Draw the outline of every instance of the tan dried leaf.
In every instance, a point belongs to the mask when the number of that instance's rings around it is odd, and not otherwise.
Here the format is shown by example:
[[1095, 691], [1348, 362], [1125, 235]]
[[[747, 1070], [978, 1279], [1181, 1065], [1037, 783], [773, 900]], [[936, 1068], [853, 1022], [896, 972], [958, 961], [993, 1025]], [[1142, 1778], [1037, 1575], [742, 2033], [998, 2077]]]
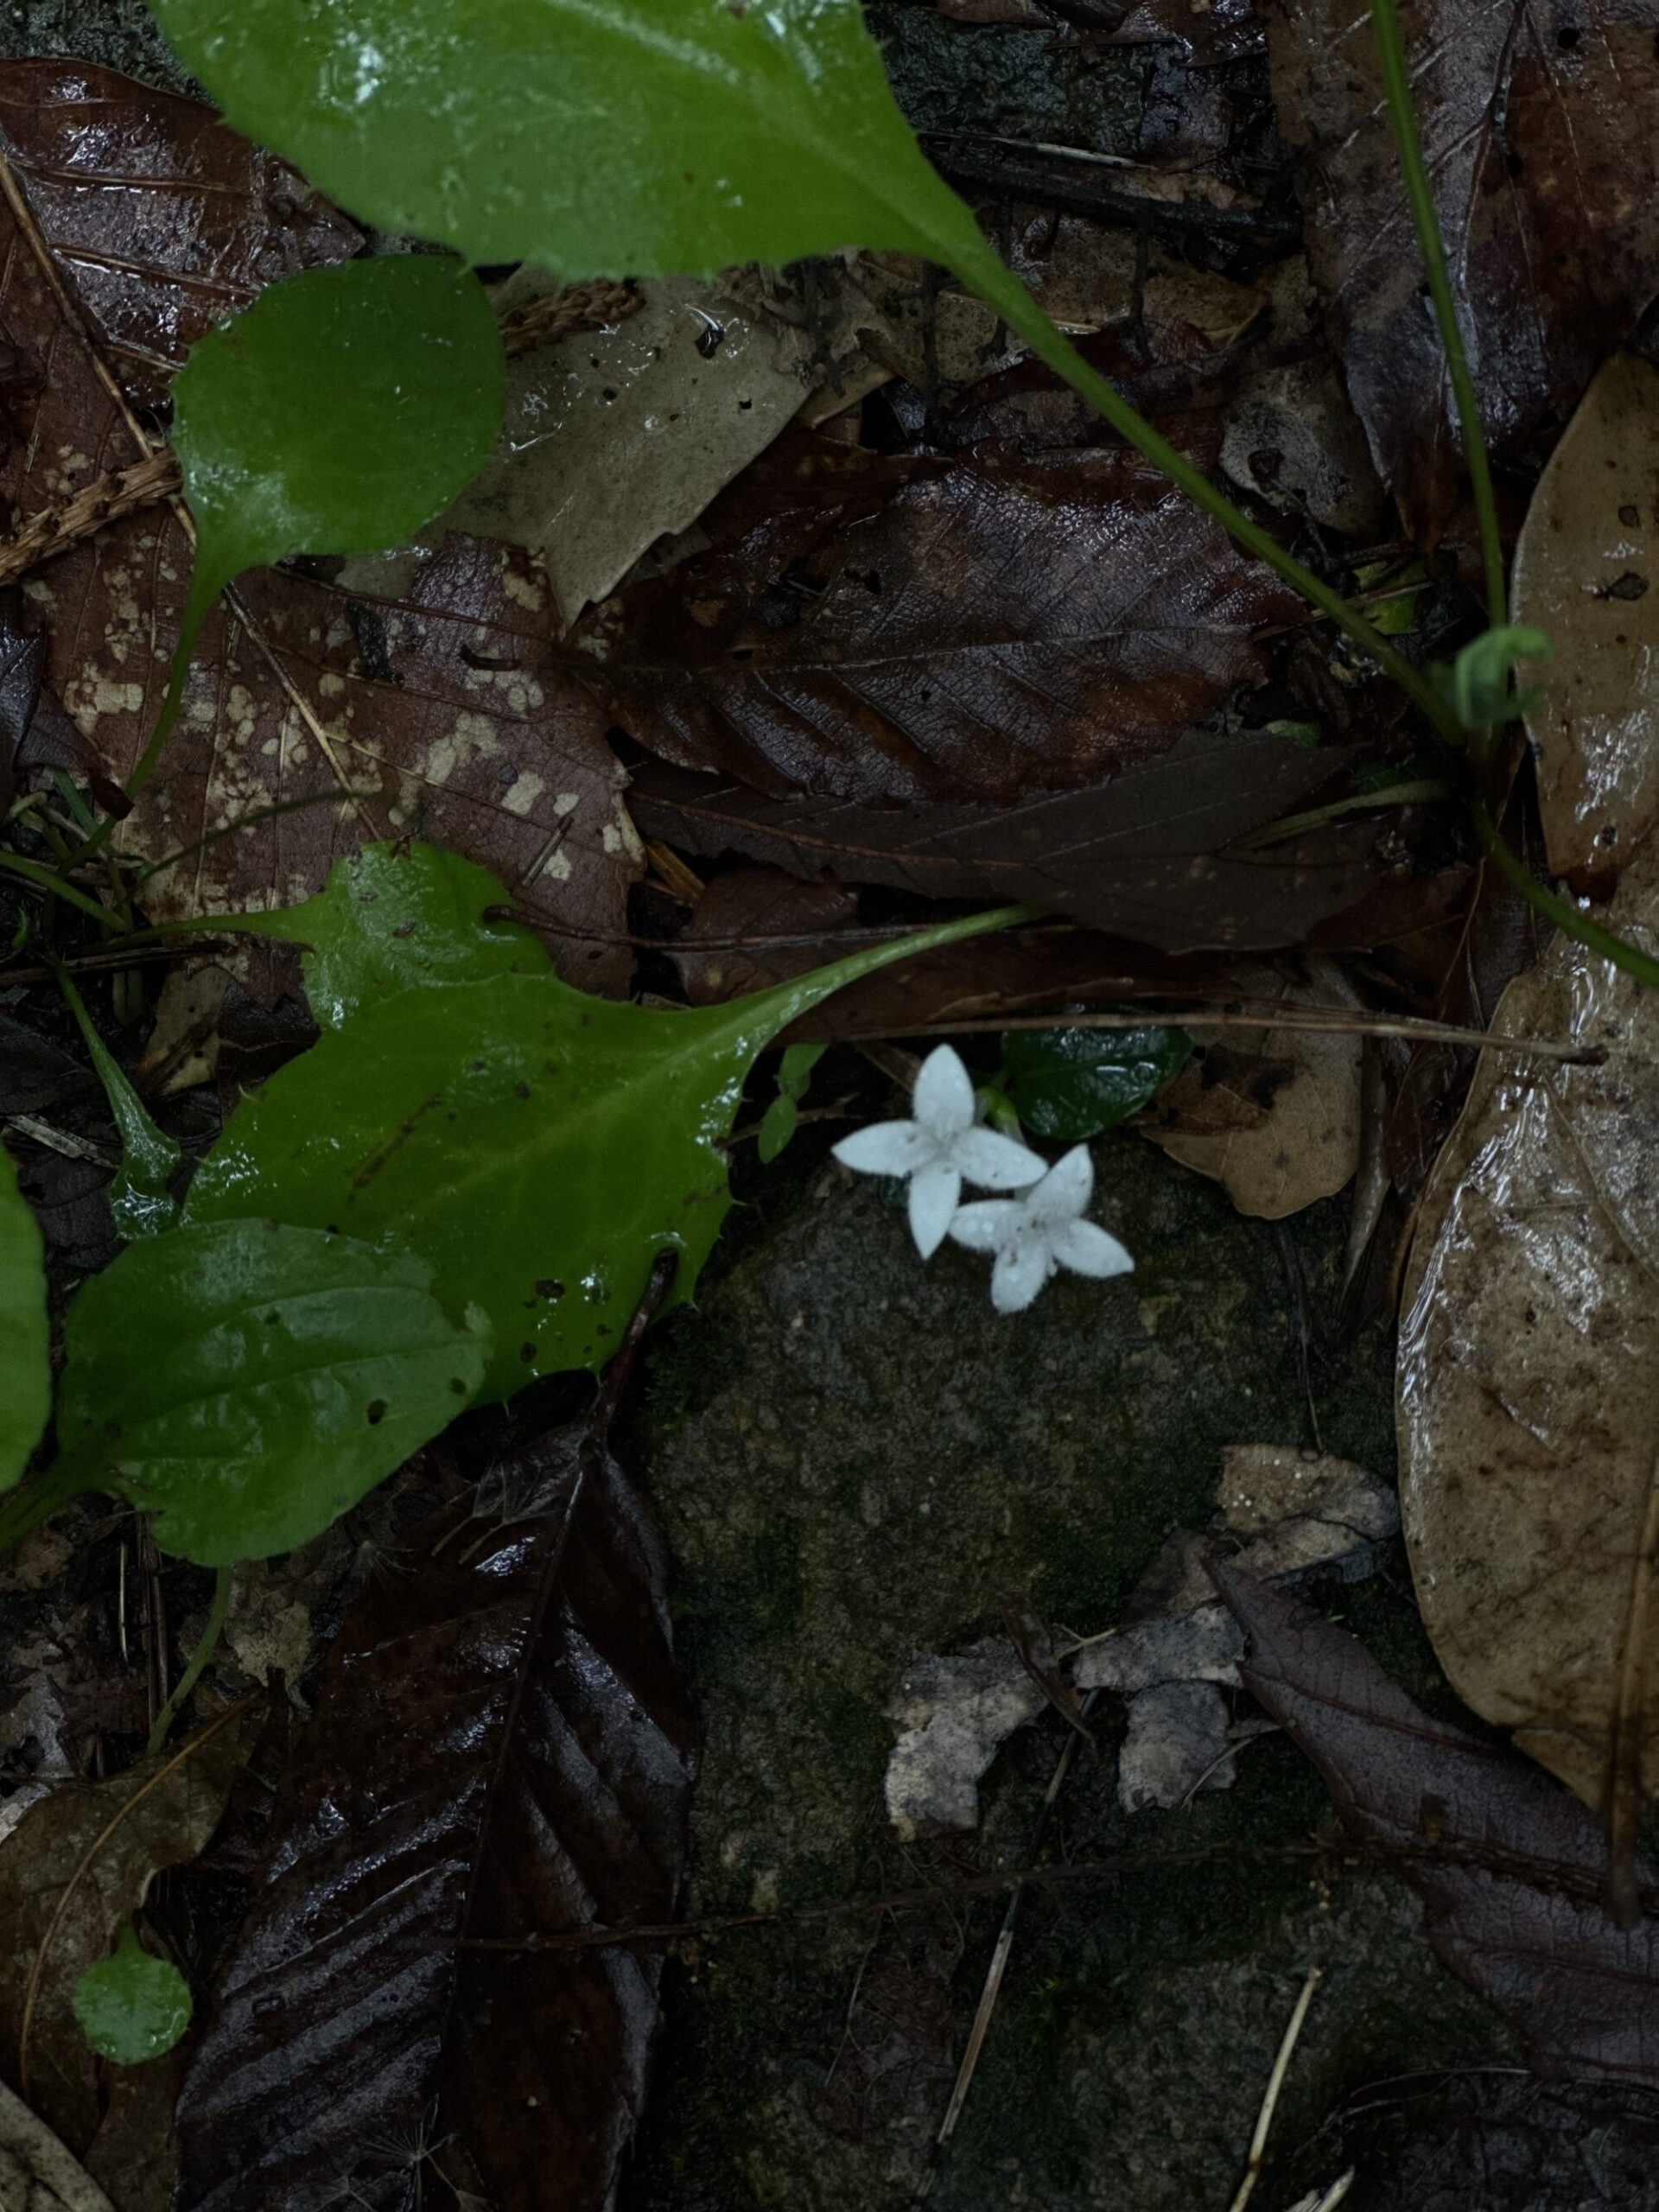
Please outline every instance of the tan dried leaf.
[[1527, 719], [1538, 764], [1540, 806], [1551, 868], [1586, 890], [1610, 891], [1629, 855], [1659, 818], [1659, 698], [1652, 675], [1659, 648], [1659, 369], [1633, 354], [1610, 359], [1596, 377], [1540, 479], [1518, 542], [1515, 563], [1513, 620], [1546, 631], [1555, 643], [1556, 661], [1539, 671], [1543, 702]]
[[0, 2082], [0, 2206], [7, 2212], [113, 2212], [108, 2198], [48, 2127], [12, 2090]]
[[[1509, 986], [1492, 1019], [1498, 1033], [1569, 1038], [1607, 1051], [1604, 1066], [1567, 1066], [1484, 1052], [1469, 1100], [1426, 1189], [1407, 1283], [1397, 1373], [1403, 1516], [1422, 1614], [1441, 1663], [1460, 1697], [1595, 1807], [1618, 1808], [1627, 1830], [1641, 1789], [1659, 1790], [1659, 1647], [1649, 1632], [1649, 1588], [1659, 1534], [1659, 1001], [1574, 944], [1558, 938], [1538, 967]], [[1652, 951], [1659, 933], [1659, 853], [1651, 839], [1630, 864], [1607, 918], [1612, 928]]]
[[[1362, 1042], [1360, 1037], [1265, 1027], [1260, 1031], [1215, 1032], [1140, 1123], [1143, 1134], [1180, 1163], [1222, 1183], [1242, 1213], [1268, 1219], [1281, 1219], [1343, 1189], [1357, 1170], [1361, 1139]], [[1330, 1005], [1351, 994], [1333, 964], [1321, 961], [1316, 984], [1288, 983], [1271, 970], [1242, 972], [1238, 987], [1253, 996], [1281, 999], [1289, 1005]]]

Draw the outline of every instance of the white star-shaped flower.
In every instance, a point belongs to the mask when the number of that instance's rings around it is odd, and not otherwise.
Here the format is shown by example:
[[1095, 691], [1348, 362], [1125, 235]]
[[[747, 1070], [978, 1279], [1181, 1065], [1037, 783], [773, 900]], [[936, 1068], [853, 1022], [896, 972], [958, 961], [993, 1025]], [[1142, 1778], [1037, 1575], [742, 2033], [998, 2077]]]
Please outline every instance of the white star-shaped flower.
[[925, 1061], [913, 1087], [912, 1120], [874, 1123], [836, 1144], [833, 1154], [842, 1164], [856, 1172], [909, 1179], [908, 1208], [911, 1230], [923, 1259], [930, 1258], [943, 1243], [957, 1213], [963, 1181], [991, 1190], [1016, 1191], [1038, 1181], [1046, 1172], [1043, 1159], [1014, 1140], [976, 1124], [976, 1095], [968, 1071], [954, 1048], [940, 1045]]
[[1084, 1217], [1093, 1192], [1093, 1162], [1087, 1146], [1078, 1145], [1061, 1158], [1034, 1186], [1015, 1199], [976, 1202], [960, 1208], [950, 1227], [950, 1237], [969, 1249], [995, 1254], [990, 1294], [997, 1312], [1010, 1313], [1026, 1310], [1058, 1267], [1101, 1280], [1134, 1270], [1132, 1256], [1116, 1238]]

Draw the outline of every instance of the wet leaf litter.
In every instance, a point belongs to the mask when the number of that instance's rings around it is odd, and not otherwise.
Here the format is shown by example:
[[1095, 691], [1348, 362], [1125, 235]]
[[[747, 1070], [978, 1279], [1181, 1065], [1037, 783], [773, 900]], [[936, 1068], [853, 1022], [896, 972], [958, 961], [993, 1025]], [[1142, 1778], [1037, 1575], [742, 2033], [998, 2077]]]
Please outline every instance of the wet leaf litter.
[[[1397, 703], [916, 254], [599, 285], [585, 298], [525, 265], [488, 304], [513, 353], [507, 430], [484, 477], [410, 544], [252, 569], [207, 614], [177, 737], [112, 837], [139, 918], [195, 925], [187, 961], [40, 928], [0, 961], [0, 1311], [18, 1316], [28, 1372], [0, 1474], [22, 1473], [46, 1424], [48, 1349], [67, 1346], [55, 1438], [208, 1567], [221, 1555], [165, 1506], [144, 1421], [178, 1441], [123, 1288], [161, 1244], [113, 1256], [108, 1173], [121, 1139], [48, 963], [65, 957], [117, 1059], [183, 1160], [181, 1266], [213, 1235], [247, 1238], [272, 1198], [333, 1280], [372, 1262], [424, 1308], [434, 1389], [514, 1400], [409, 1459], [447, 1409], [398, 1427], [411, 1375], [377, 1381], [328, 1445], [328, 1494], [259, 1535], [276, 1556], [229, 1590], [226, 1637], [168, 1761], [264, 1681], [258, 1738], [160, 1875], [129, 1872], [67, 1948], [101, 1848], [44, 1951], [29, 1924], [52, 2133], [7, 2132], [3, 2156], [67, 2202], [951, 2205], [1230, 2195], [1310, 1959], [1333, 1941], [1287, 2079], [1257, 2203], [1316, 2202], [1350, 2159], [1357, 2202], [1405, 2201], [1455, 2170], [1467, 2206], [1498, 2176], [1641, 2203], [1641, 2181], [1603, 2164], [1643, 2139], [1649, 1878], [1639, 1846], [1651, 1549], [1641, 1500], [1642, 993], [1542, 932], [1459, 828], [1456, 768], [1414, 749]], [[1378, 123], [1316, 10], [926, 11], [928, 153], [1040, 267], [1045, 296], [1207, 472], [1433, 658], [1471, 634], [1471, 526], [1428, 323], [1364, 273], [1411, 261]], [[191, 547], [177, 510], [168, 388], [227, 308], [307, 270], [355, 264], [364, 221], [387, 218], [354, 183], [342, 213], [195, 104], [88, 63], [0, 66], [13, 226], [0, 359], [25, 683], [4, 847], [48, 869], [79, 804], [114, 789], [153, 733]], [[1530, 709], [1506, 830], [1645, 943], [1644, 378], [1651, 272], [1637, 187], [1654, 67], [1628, 10], [1493, 28], [1452, 4], [1407, 30], [1446, 57], [1419, 88], [1516, 547], [1514, 615], [1555, 637], [1561, 665]], [[505, 1002], [568, 1015], [573, 1067], [590, 1033], [741, 1024], [743, 997], [1018, 899], [1044, 918], [869, 974], [758, 1029], [722, 1076], [676, 1224], [683, 1289], [709, 1254], [729, 1173], [737, 1236], [647, 1357], [618, 1443], [556, 1369], [606, 1364], [650, 1273], [651, 1236], [601, 1174], [591, 1203], [616, 1228], [594, 1284], [548, 1256], [592, 1156], [667, 1220], [654, 1160], [683, 1107], [647, 1084], [627, 1141], [584, 1133], [474, 1193], [490, 1141], [549, 1073]], [[83, 1508], [84, 1567], [53, 1529], [0, 1582], [0, 1787], [30, 1808], [1, 1840], [155, 1770], [130, 1731], [143, 1669], [152, 1719], [212, 1623], [211, 1574], [146, 1553], [124, 1507]], [[967, 1057], [973, 1109], [1049, 1163], [1096, 1147], [1096, 1215], [1137, 1263], [1109, 1307], [1051, 1286], [1027, 1325], [972, 1339], [983, 1266], [947, 1242], [921, 1275], [882, 1191], [854, 1195], [830, 1149], [861, 1122], [902, 1120], [924, 1057], [947, 1034]], [[1145, 1484], [1155, 1398], [1095, 1412], [1074, 1439], [1042, 1380], [1103, 1315], [1173, 1406], [1265, 1314], [1226, 1412], [1160, 1447], [1186, 1487]], [[1404, 2046], [1351, 2039], [1365, 1979], [1423, 1991], [1424, 2055], [1580, 2077], [1530, 2108], [1446, 2073], [1400, 2116], [1382, 2080]], [[891, 1459], [918, 1330], [988, 1345], [1007, 1383], [958, 1412], [965, 1382], [935, 1391], [935, 1433]], [[864, 1403], [868, 1440], [835, 1465], [800, 1443], [745, 1505], [781, 1405]], [[134, 2063], [130, 1977], [183, 1974], [197, 2018], [168, 2060]], [[854, 1207], [855, 1319], [826, 1329], [804, 1234]], [[1386, 1356], [1398, 1295], [1404, 1557], [1379, 1397], [1336, 1379]], [[906, 1653], [884, 1641], [884, 1544], [936, 1557]], [[75, 1375], [119, 1374], [133, 1435], [76, 1444]], [[1148, 2164], [1116, 2105], [1211, 2115]], [[837, 1548], [868, 1563], [836, 1635], [806, 1627]], [[1599, 269], [1558, 248], [1562, 181], [1595, 195]], [[1155, 2008], [1192, 1967], [1236, 2055]], [[1370, 1958], [1351, 1900], [1397, 1894], [1395, 1948]], [[1569, 1996], [1542, 2003], [1505, 1946], [1517, 1929]], [[1024, 1900], [1017, 1941], [974, 1885], [996, 1873]], [[1164, 2057], [1138, 2096], [1116, 2012]], [[1229, 1583], [1238, 1625], [1210, 1578], [1295, 1578], [1296, 1599]], [[913, 1740], [952, 1755], [894, 1797]], [[457, 1104], [473, 1157], [449, 1159], [437, 1118]], [[792, 1714], [770, 1770], [741, 1751]], [[1312, 1870], [1336, 1933], [1292, 1899]]]

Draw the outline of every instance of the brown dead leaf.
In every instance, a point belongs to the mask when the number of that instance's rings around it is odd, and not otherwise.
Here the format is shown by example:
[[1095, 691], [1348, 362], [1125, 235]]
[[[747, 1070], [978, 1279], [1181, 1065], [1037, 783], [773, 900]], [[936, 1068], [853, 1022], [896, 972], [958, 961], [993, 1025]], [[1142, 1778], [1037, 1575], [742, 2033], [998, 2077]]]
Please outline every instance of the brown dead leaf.
[[[1576, 405], [1599, 360], [1628, 339], [1659, 285], [1659, 79], [1651, 0], [1411, 0], [1400, 10], [1415, 107], [1489, 446], [1513, 454]], [[1274, 96], [1281, 129], [1306, 157], [1301, 181], [1312, 270], [1325, 296], [1350, 395], [1414, 536], [1432, 550], [1458, 505], [1462, 465], [1443, 353], [1427, 305], [1368, 13], [1341, 0], [1272, 0], [1268, 14]]]
[[143, 86], [118, 72], [80, 61], [35, 59], [0, 63], [0, 124], [13, 171], [27, 190], [43, 232], [130, 398], [145, 404], [159, 402], [192, 344], [223, 316], [246, 305], [262, 288], [306, 269], [350, 258], [363, 249], [363, 234], [283, 162], [227, 129], [212, 107]]
[[[1641, 1792], [1659, 1790], [1659, 1639], [1650, 1632], [1650, 1586], [1659, 1541], [1659, 1188], [1651, 1166], [1659, 1141], [1659, 1001], [1576, 944], [1559, 938], [1535, 969], [1506, 989], [1491, 1022], [1501, 1034], [1556, 1036], [1606, 1048], [1605, 1066], [1564, 1066], [1483, 1053], [1467, 1104], [1426, 1190], [1406, 1287], [1398, 1373], [1398, 1423], [1406, 1526], [1422, 1615], [1446, 1673], [1465, 1701], [1629, 1834]], [[1607, 918], [1618, 933], [1650, 945], [1659, 922], [1659, 852], [1649, 840], [1628, 867]]]
[[876, 883], [927, 897], [1022, 900], [1170, 953], [1224, 946], [1261, 950], [1300, 941], [1312, 927], [1355, 903], [1376, 876], [1367, 860], [1375, 833], [1327, 829], [1258, 851], [1230, 852], [1234, 842], [1287, 812], [1341, 768], [1342, 757], [1265, 735], [1211, 736], [1191, 731], [1163, 754], [1084, 790], [1031, 795], [1016, 805], [947, 804], [862, 805], [830, 798], [772, 798], [736, 783], [652, 764], [636, 772], [627, 804], [641, 832], [702, 855], [737, 852], [807, 879]]
[[[399, 596], [379, 603], [286, 570], [257, 570], [220, 601], [199, 646], [178, 729], [140, 804], [117, 834], [120, 851], [153, 862], [195, 847], [146, 887], [143, 904], [156, 920], [270, 906], [309, 895], [340, 855], [372, 839], [423, 834], [490, 867], [550, 912], [561, 969], [589, 988], [624, 988], [630, 962], [621, 938], [626, 891], [639, 866], [599, 706], [551, 661], [546, 592], [521, 554], [454, 537], [422, 560]], [[158, 710], [190, 569], [190, 546], [175, 512], [159, 506], [123, 519], [30, 575], [22, 588], [32, 619], [48, 632], [47, 680], [110, 778], [121, 781], [140, 754]], [[0, 489], [22, 517], [59, 503], [98, 475], [142, 456], [143, 436], [79, 321], [58, 268], [26, 208], [0, 206], [0, 327], [39, 365], [31, 416], [0, 461]], [[230, 837], [219, 833], [272, 805], [291, 810]]]
[[618, 594], [590, 616], [577, 638], [584, 665], [603, 675], [628, 734], [668, 760], [739, 777], [756, 789], [868, 800], [967, 798], [1006, 803], [1036, 789], [1064, 789], [1154, 756], [1237, 684], [1261, 680], [1267, 664], [1253, 633], [1294, 617], [1298, 605], [1266, 565], [1249, 559], [1138, 455], [1121, 446], [1036, 453], [989, 445], [951, 457], [878, 457], [801, 434], [779, 442], [704, 518], [711, 549]]
[[73, 2015], [70, 1996], [80, 1974], [110, 1953], [117, 1931], [137, 1910], [158, 1871], [193, 1861], [207, 1845], [264, 1719], [258, 1706], [245, 1700], [214, 1716], [189, 1740], [101, 1783], [67, 1783], [30, 1808], [0, 1851], [0, 1952], [8, 1969], [0, 1988], [0, 2074], [22, 2086], [42, 2117], [73, 2149], [85, 2150], [99, 2123], [95, 2059]]
[[1626, 353], [1608, 360], [1592, 385], [1539, 482], [1516, 550], [1512, 620], [1548, 632], [1556, 645], [1555, 662], [1529, 671], [1544, 696], [1526, 721], [1538, 763], [1539, 799], [1551, 871], [1571, 878], [1580, 890], [1610, 891], [1624, 861], [1659, 817], [1659, 707], [1652, 675], [1659, 652], [1659, 591], [1654, 590], [1659, 532], [1659, 368]]
[[[1233, 1030], [1199, 1042], [1192, 1058], [1138, 1123], [1145, 1135], [1182, 1164], [1222, 1183], [1242, 1213], [1269, 1219], [1281, 1219], [1344, 1188], [1359, 1164], [1363, 1042], [1359, 1036], [1266, 1027], [1257, 1032]], [[1272, 969], [1240, 971], [1237, 988], [1253, 996], [1280, 999], [1293, 1006], [1355, 1002], [1335, 964], [1319, 960], [1314, 983], [1288, 981]]]

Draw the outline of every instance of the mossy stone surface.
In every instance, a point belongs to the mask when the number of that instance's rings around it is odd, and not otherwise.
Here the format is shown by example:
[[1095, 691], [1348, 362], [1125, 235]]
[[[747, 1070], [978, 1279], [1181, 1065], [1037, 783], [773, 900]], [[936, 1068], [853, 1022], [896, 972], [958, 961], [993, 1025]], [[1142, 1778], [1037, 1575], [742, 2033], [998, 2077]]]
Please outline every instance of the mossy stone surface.
[[[772, 1179], [690, 1313], [658, 1337], [624, 1452], [649, 1487], [671, 1548], [678, 1638], [708, 1727], [690, 1910], [695, 1914], [831, 1901], [1028, 1864], [1039, 1802], [1067, 1732], [1052, 1718], [1015, 1737], [988, 1777], [979, 1838], [901, 1851], [881, 1814], [887, 1704], [910, 1659], [997, 1630], [1008, 1604], [1084, 1631], [1107, 1626], [1168, 1531], [1207, 1522], [1224, 1445], [1312, 1440], [1386, 1472], [1390, 1464], [1390, 1346], [1377, 1334], [1344, 1339], [1336, 1325], [1345, 1218], [1333, 1205], [1278, 1227], [1241, 1220], [1222, 1193], [1126, 1133], [1098, 1143], [1099, 1217], [1137, 1255], [1135, 1275], [1106, 1286], [1060, 1278], [1023, 1318], [992, 1313], [984, 1262], [950, 1247], [923, 1268], [889, 1192], [828, 1169]], [[1276, 2045], [1307, 1966], [1327, 1969], [1285, 2105], [1281, 2142], [1294, 2146], [1345, 2091], [1389, 2072], [1509, 2054], [1503, 2030], [1431, 1957], [1414, 1899], [1382, 1876], [1326, 1868], [1305, 1849], [1329, 1811], [1318, 1777], [1287, 1742], [1268, 1738], [1243, 1754], [1238, 1785], [1175, 1814], [1119, 1812], [1109, 1720], [1099, 1760], [1075, 1760], [1044, 1858], [1215, 1853], [1214, 1858], [1032, 1890], [975, 2090], [928, 2202], [942, 2210], [1183, 2212], [1230, 2195]], [[723, 1936], [671, 1976], [659, 2078], [625, 2212], [898, 2212], [916, 2200], [1003, 1910], [1001, 1898], [957, 1908], [950, 2051], [919, 2064], [898, 2112], [859, 2143], [828, 2133], [810, 2112], [842, 2043], [855, 1984], [881, 1921], [865, 1916]], [[1358, 1609], [1419, 1693], [1437, 1681], [1397, 1560]]]

